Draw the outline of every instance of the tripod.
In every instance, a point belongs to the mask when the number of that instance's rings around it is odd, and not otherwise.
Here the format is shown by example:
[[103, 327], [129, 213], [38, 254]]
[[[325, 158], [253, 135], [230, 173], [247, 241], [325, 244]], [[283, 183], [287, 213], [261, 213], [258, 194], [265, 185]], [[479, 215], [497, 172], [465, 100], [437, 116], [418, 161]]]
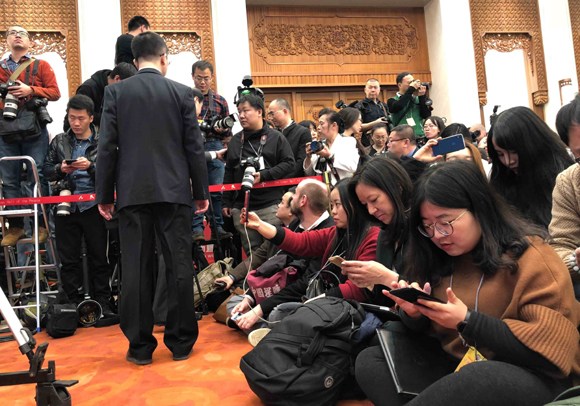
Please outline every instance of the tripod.
[[20, 371], [0, 374], [0, 386], [6, 386], [24, 384], [36, 383], [36, 405], [41, 406], [71, 406], [71, 397], [66, 388], [76, 384], [79, 380], [55, 380], [55, 361], [48, 361], [48, 368], [44, 369], [42, 367], [47, 349], [49, 343], [44, 343], [40, 344], [35, 353], [34, 349], [36, 342], [31, 333], [27, 328], [23, 327], [10, 304], [4, 292], [0, 288], [0, 310], [19, 346], [20, 352], [28, 357], [30, 366], [29, 371]]

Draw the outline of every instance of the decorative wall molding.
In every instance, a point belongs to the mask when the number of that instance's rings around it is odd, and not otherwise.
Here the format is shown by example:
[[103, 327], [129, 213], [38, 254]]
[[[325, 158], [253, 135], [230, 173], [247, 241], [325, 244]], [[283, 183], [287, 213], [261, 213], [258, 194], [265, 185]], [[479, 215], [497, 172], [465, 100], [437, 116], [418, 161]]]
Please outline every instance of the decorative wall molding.
[[320, 8], [314, 4], [308, 7], [248, 6], [248, 31], [250, 39], [250, 56], [252, 72], [256, 85], [263, 88], [287, 88], [363, 86], [369, 77], [377, 78], [382, 85], [394, 85], [397, 73], [408, 71], [425, 81], [431, 81], [427, 44], [424, 9], [420, 7], [412, 8]]
[[[2, 0], [3, 9], [0, 13], [0, 26], [2, 30], [11, 25], [20, 25], [31, 33], [31, 41], [35, 44], [31, 51], [32, 55], [46, 52], [56, 52], [62, 57], [66, 65], [69, 88], [69, 94], [73, 94], [81, 81], [81, 74], [78, 23], [77, 0]], [[0, 42], [0, 54], [6, 52], [7, 45], [5, 41]]]
[[531, 97], [535, 106], [534, 111], [543, 117], [543, 105], [548, 102], [548, 91], [539, 12], [537, 0], [470, 0], [470, 4], [479, 98], [480, 106], [484, 106], [487, 102], [487, 85], [485, 67], [485, 53], [490, 49], [495, 49], [502, 52], [508, 52], [514, 49], [523, 49], [528, 57], [529, 66], [531, 74]]
[[571, 26], [573, 38], [573, 42], [575, 57], [577, 76], [577, 83], [580, 84], [580, 0], [568, 0], [570, 17], [571, 21]]
[[[388, 56], [402, 56], [410, 58], [418, 51], [418, 39], [417, 28], [410, 23], [406, 18], [386, 18], [393, 23], [366, 24], [356, 23], [357, 18], [342, 16], [335, 16], [320, 23], [311, 23], [313, 17], [307, 16], [293, 18], [293, 24], [286, 24], [279, 21], [284, 17], [274, 17], [266, 16], [257, 24], [251, 28], [254, 47], [257, 54], [269, 63], [284, 63], [284, 58], [276, 57], [301, 56], [305, 63], [314, 62], [336, 64], [340, 65], [351, 62], [358, 63], [353, 59], [349, 60], [348, 56], [361, 56], [374, 58], [379, 61]], [[320, 57], [335, 56], [334, 60], [325, 62]]]
[[[153, 30], [172, 40], [167, 44], [171, 54], [176, 54], [185, 50], [190, 51], [200, 58], [211, 61], [215, 67], [211, 10], [211, 0], [166, 0], [162, 1], [154, 0], [121, 0], [122, 31], [126, 32], [128, 22], [134, 15], [141, 15], [147, 18]], [[194, 44], [187, 45], [187, 40], [193, 40]]]
[[196, 32], [189, 33], [163, 32], [159, 32], [166, 42], [167, 46], [169, 50], [169, 54], [174, 55], [184, 52], [192, 52], [198, 59], [202, 59], [202, 53], [201, 38]]

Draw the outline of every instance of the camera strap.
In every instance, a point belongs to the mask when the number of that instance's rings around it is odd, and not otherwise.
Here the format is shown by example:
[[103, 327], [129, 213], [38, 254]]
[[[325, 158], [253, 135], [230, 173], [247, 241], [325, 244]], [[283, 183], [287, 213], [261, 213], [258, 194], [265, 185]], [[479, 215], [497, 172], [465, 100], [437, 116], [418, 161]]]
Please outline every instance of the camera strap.
[[30, 77], [30, 69], [29, 65], [27, 70], [26, 68], [25, 81], [24, 81], [27, 85], [32, 86], [33, 84], [35, 76], [36, 77], [38, 70], [39, 62], [38, 60], [34, 60], [34, 64], [32, 66], [32, 80]]
[[[15, 81], [24, 70], [31, 64], [36, 61], [34, 58], [31, 58], [19, 65], [17, 69], [13, 72], [11, 74], [9, 78], [10, 81]], [[6, 60], [2, 60], [2, 68], [6, 70], [9, 74], [10, 72], [6, 64]], [[28, 82], [28, 79], [26, 79], [26, 82]]]

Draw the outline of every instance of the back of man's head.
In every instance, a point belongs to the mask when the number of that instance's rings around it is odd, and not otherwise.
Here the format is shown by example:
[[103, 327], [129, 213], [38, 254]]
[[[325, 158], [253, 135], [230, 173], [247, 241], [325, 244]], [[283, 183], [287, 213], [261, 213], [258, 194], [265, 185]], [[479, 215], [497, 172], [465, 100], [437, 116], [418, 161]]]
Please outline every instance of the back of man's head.
[[135, 60], [153, 61], [155, 60], [167, 52], [167, 46], [163, 38], [157, 33], [151, 31], [147, 31], [137, 35], [132, 41], [131, 48]]
[[121, 62], [116, 65], [109, 75], [110, 78], [114, 80], [117, 75], [122, 80], [129, 78], [137, 73], [136, 67], [132, 64], [125, 62]]
[[79, 110], [86, 110], [89, 116], [94, 116], [94, 104], [92, 100], [88, 96], [81, 94], [77, 94], [72, 97], [68, 101], [66, 109], [67, 113], [68, 113], [70, 109]]
[[563, 142], [567, 145], [569, 145], [569, 129], [573, 124], [580, 125], [580, 94], [578, 94], [573, 101], [565, 105], [559, 110], [557, 114], [555, 123], [558, 134]]
[[141, 27], [141, 26], [145, 26], [148, 30], [150, 27], [150, 25], [148, 21], [145, 17], [141, 16], [134, 16], [129, 20], [128, 25], [128, 31], [130, 32], [135, 30]]
[[324, 183], [314, 179], [307, 179], [300, 182], [299, 186], [301, 195], [307, 196], [308, 206], [312, 213], [319, 216], [329, 208], [329, 200], [327, 188]]

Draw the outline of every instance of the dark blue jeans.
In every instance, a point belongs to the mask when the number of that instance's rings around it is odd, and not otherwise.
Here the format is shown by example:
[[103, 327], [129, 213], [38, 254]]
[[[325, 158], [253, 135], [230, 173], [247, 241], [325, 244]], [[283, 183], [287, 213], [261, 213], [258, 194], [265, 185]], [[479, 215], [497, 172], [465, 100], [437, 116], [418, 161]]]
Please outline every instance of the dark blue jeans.
[[[42, 168], [48, 149], [49, 144], [48, 137], [48, 130], [44, 128], [39, 138], [33, 141], [12, 144], [6, 143], [2, 137], [0, 137], [0, 157], [13, 156], [29, 156], [34, 159], [39, 176], [42, 196], [48, 196], [48, 184], [44, 177]], [[23, 196], [21, 183], [22, 163], [28, 164], [28, 161], [4, 161], [0, 163], [0, 172], [3, 183], [2, 188], [2, 193], [4, 198], [17, 198]], [[12, 227], [23, 227], [23, 222], [22, 218], [12, 218], [8, 220]], [[27, 179], [30, 184], [34, 183], [34, 179], [31, 171]], [[12, 210], [22, 208], [17, 206], [11, 206]]]
[[[218, 159], [217, 159], [207, 162], [208, 177], [209, 185], [222, 184], [225, 172], [225, 163]], [[220, 192], [210, 194], [211, 201], [213, 208], [214, 216], [216, 224], [219, 227], [223, 226], [222, 205], [222, 193]], [[192, 232], [199, 232], [203, 231], [203, 224], [204, 214], [195, 215], [194, 213], [192, 223]], [[215, 151], [223, 149], [224, 147], [222, 142], [218, 140], [213, 140], [205, 143], [204, 147], [205, 151]], [[194, 212], [196, 209], [194, 203]], [[212, 224], [210, 220], [210, 227]]]

